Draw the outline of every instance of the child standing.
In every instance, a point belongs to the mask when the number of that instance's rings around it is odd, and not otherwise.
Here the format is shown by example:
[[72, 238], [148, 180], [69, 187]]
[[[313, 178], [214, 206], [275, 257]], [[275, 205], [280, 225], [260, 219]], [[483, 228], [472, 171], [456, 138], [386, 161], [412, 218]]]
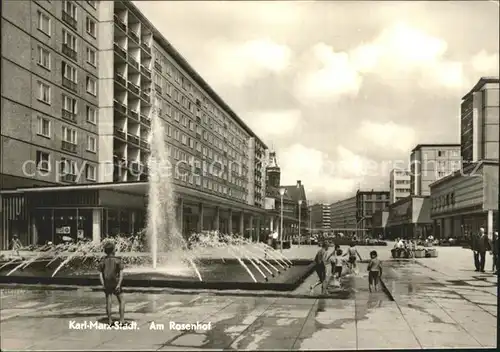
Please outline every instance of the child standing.
[[342, 253], [343, 253], [341, 249], [340, 248], [336, 250], [334, 259], [335, 257], [334, 264], [335, 262], [335, 267], [333, 267], [333, 262], [332, 265], [332, 271], [336, 279], [340, 280], [341, 275], [342, 273], [344, 261], [343, 262]]
[[312, 292], [316, 286], [324, 284], [324, 282], [326, 278], [326, 264], [325, 262], [327, 258], [328, 251], [328, 247], [329, 247], [327, 242], [322, 243], [322, 247], [317, 253], [314, 260], [315, 260], [315, 269], [318, 276], [319, 280], [317, 283], [310, 287], [310, 289]]
[[370, 292], [372, 292], [372, 288], [373, 286], [376, 292], [378, 289], [378, 285], [380, 277], [382, 274], [382, 269], [381, 262], [378, 258], [378, 255], [376, 251], [371, 251], [370, 253], [370, 257], [371, 259], [368, 265], [369, 279], [369, 288]]
[[121, 259], [115, 256], [115, 245], [111, 242], [107, 242], [104, 247], [104, 251], [106, 255], [99, 264], [100, 280], [105, 292], [106, 302], [106, 310], [109, 324], [112, 325], [113, 321], [111, 312], [112, 304], [112, 294], [117, 297], [119, 304], [120, 324], [124, 324], [124, 302], [121, 288], [123, 277], [123, 265]]
[[348, 255], [348, 260], [349, 266], [351, 271], [354, 272], [357, 266], [356, 263], [357, 258], [360, 257], [360, 256], [355, 246], [355, 242], [351, 243], [346, 255]]

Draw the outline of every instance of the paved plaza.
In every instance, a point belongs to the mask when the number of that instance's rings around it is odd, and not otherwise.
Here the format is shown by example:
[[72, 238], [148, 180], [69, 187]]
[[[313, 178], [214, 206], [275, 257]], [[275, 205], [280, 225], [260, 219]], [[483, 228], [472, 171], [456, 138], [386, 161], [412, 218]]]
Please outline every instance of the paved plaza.
[[[243, 295], [229, 292], [219, 293], [186, 292], [181, 294], [163, 292], [151, 293], [136, 292], [126, 294], [126, 320], [138, 324], [135, 330], [79, 330], [70, 328], [84, 322], [105, 321], [103, 294], [86, 289], [70, 290], [17, 290], [6, 288], [2, 290], [1, 335], [1, 350], [85, 349], [104, 350], [134, 349], [167, 350], [231, 349], [237, 350], [280, 349], [290, 350], [307, 349], [453, 348], [492, 348], [497, 346], [497, 278], [490, 274], [479, 274], [469, 269], [473, 266], [471, 250], [459, 248], [439, 248], [439, 257], [385, 263], [384, 279], [389, 293], [368, 293], [364, 263], [358, 276], [349, 278], [354, 293], [343, 299], [307, 297], [309, 284], [317, 279], [314, 274], [294, 292], [278, 294], [272, 297], [261, 292]], [[171, 327], [171, 321], [179, 324], [210, 323], [210, 329], [188, 330], [181, 331]], [[292, 258], [312, 256], [318, 247], [291, 248], [287, 253]], [[382, 259], [388, 259], [391, 246], [377, 248]], [[360, 254], [365, 258], [371, 248], [359, 246]], [[117, 307], [115, 303], [114, 311], [117, 318]]]

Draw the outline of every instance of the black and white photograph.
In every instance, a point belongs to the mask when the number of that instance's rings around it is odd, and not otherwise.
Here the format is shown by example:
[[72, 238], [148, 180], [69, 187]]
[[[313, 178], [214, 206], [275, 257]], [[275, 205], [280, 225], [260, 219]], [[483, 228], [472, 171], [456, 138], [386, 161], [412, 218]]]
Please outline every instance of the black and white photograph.
[[101, 350], [106, 351], [310, 350], [498, 349], [499, 180], [500, 128], [500, 0], [439, 1], [325, 0], [308, 1], [82, 0], [4, 0], [0, 2], [1, 26], [0, 205], [0, 350], [5, 351]]

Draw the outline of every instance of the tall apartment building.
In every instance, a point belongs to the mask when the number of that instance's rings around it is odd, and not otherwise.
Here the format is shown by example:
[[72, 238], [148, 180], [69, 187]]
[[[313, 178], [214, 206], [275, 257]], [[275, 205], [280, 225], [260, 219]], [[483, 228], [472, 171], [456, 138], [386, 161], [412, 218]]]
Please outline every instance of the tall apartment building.
[[460, 151], [461, 147], [460, 144], [419, 144], [412, 150], [410, 158], [410, 189], [411, 195], [420, 196], [430, 196], [430, 191], [429, 185], [461, 168], [461, 160]]
[[390, 191], [380, 191], [374, 190], [366, 191], [358, 190], [356, 194], [356, 204], [357, 214], [356, 219], [358, 224], [357, 228], [362, 230], [365, 232], [361, 235], [370, 235], [373, 230], [373, 221], [372, 217], [375, 212], [382, 211], [388, 207], [390, 203]]
[[[3, 4], [2, 22], [6, 36], [14, 38], [17, 42], [2, 53], [3, 76], [2, 85], [11, 88], [3, 90], [2, 137], [2, 179], [4, 188], [38, 184], [62, 184], [133, 181], [146, 180], [151, 119], [155, 109], [163, 121], [171, 160], [187, 169], [195, 165], [198, 174], [175, 173], [176, 183], [261, 207], [265, 188], [262, 158], [266, 146], [189, 65], [130, 1], [8, 1]], [[56, 180], [55, 163], [68, 171]], [[83, 168], [85, 177], [77, 177]], [[25, 161], [33, 161], [24, 167]]]
[[351, 232], [351, 233], [355, 230], [357, 221], [356, 218], [357, 211], [356, 206], [356, 197], [353, 197], [346, 199], [330, 204], [330, 208], [331, 220], [330, 225], [333, 231], [347, 233]]
[[[23, 187], [68, 185], [76, 189], [81, 185], [140, 182], [148, 179], [147, 163], [150, 151], [149, 139], [153, 117], [158, 115], [163, 125], [170, 162], [178, 167], [174, 181], [179, 194], [196, 194], [195, 199], [204, 199], [214, 213], [219, 215], [219, 209], [240, 208], [250, 213], [256, 208], [262, 208], [265, 194], [264, 159], [267, 147], [258, 137], [212, 89], [137, 8], [131, 1], [18, 1], [2, 1], [2, 89], [2, 93], [0, 179], [1, 189], [18, 189]], [[124, 214], [125, 210], [106, 209], [96, 197], [85, 200], [68, 200], [67, 207], [94, 207], [95, 218], [86, 214], [89, 224], [103, 218], [103, 232], [111, 232], [111, 220], [119, 223], [138, 222], [138, 215]], [[203, 221], [204, 216], [219, 217], [192, 203], [182, 216], [185, 230], [202, 229], [212, 222]], [[23, 226], [25, 221], [13, 212], [12, 219], [3, 219], [3, 231], [11, 232], [13, 222]], [[18, 192], [15, 204], [28, 204], [26, 193]], [[225, 226], [232, 232], [232, 211], [226, 214]], [[63, 214], [64, 222], [71, 222], [76, 216]], [[3, 208], [12, 206], [4, 197]], [[46, 213], [39, 218], [51, 218]], [[145, 204], [141, 198], [136, 204]], [[197, 214], [199, 220], [191, 220]]]
[[391, 204], [401, 199], [408, 197], [410, 194], [410, 185], [411, 179], [410, 174], [408, 170], [393, 169], [390, 173], [389, 191], [390, 193], [390, 202]]
[[311, 218], [310, 220], [311, 226], [313, 231], [318, 231], [327, 232], [331, 231], [331, 219], [330, 204], [314, 204], [309, 207], [309, 213]]
[[482, 77], [474, 87], [462, 98], [461, 109], [460, 135], [461, 139], [461, 153], [464, 163], [476, 162], [480, 160], [499, 160], [499, 108], [500, 82], [499, 77]]

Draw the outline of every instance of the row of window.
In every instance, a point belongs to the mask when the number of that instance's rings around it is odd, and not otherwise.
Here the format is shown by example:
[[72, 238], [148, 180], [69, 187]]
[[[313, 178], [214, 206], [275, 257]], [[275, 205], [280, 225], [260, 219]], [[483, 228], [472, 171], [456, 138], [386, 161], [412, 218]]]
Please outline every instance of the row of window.
[[228, 197], [244, 201], [247, 199], [247, 195], [245, 192], [238, 190], [232, 188], [224, 185], [216, 181], [205, 178], [203, 178], [203, 183], [201, 176], [192, 173], [186, 174], [179, 174], [175, 173], [174, 177], [176, 180], [184, 182], [191, 185], [202, 186], [202, 183], [204, 189], [212, 191]]
[[[52, 157], [50, 153], [45, 151], [36, 151], [36, 166], [40, 173], [46, 175], [50, 174], [51, 170], [51, 162]], [[60, 175], [67, 175], [76, 176], [79, 174], [78, 170], [78, 166], [77, 161], [65, 158], [61, 158], [59, 162], [59, 171]], [[85, 170], [85, 178], [90, 181], [97, 181], [97, 170], [96, 166], [91, 164], [86, 163], [84, 164]]]
[[[184, 77], [182, 73], [174, 67], [164, 55], [155, 50], [154, 54], [155, 58], [155, 67], [159, 65], [159, 71], [162, 72], [164, 66], [168, 77], [172, 77], [174, 82], [184, 91], [190, 96], [197, 101], [197, 105], [205, 109], [208, 113], [214, 117], [215, 121], [219, 123], [219, 127], [226, 125], [228, 131], [235, 135], [236, 139], [239, 139], [242, 144], [247, 138], [246, 132], [221, 110], [211, 103], [210, 99], [203, 94], [202, 91], [194, 86], [187, 77]], [[161, 87], [162, 78], [158, 75], [155, 82]], [[172, 88], [166, 87], [167, 92]]]
[[[78, 19], [78, 9], [76, 5], [73, 1], [65, 0], [63, 5], [62, 12], [62, 18], [64, 22], [65, 22], [75, 29]], [[52, 35], [51, 26], [52, 22], [50, 16], [44, 12], [38, 10], [37, 14], [38, 16], [38, 29], [45, 34], [50, 37]], [[88, 16], [87, 16], [85, 21], [86, 27], [86, 33], [95, 39], [97, 36], [97, 24], [95, 20]]]
[[[52, 138], [52, 128], [50, 120], [41, 116], [38, 116], [37, 121], [37, 134], [46, 138]], [[61, 132], [63, 141], [76, 146], [78, 141], [78, 134], [76, 129], [66, 126], [62, 126]], [[86, 152], [96, 153], [97, 149], [97, 141], [95, 136], [87, 135], [86, 142]]]
[[[42, 102], [50, 106], [52, 102], [52, 88], [50, 84], [40, 81], [37, 82], [38, 88], [37, 99]], [[72, 102], [67, 105], [62, 106], [68, 111], [72, 113], [76, 114], [77, 100], [74, 98], [68, 96], [63, 93], [63, 103], [65, 104], [70, 101]], [[87, 93], [91, 94], [95, 96], [96, 94], [95, 89], [96, 91], [96, 81], [88, 76], [87, 78], [86, 85], [87, 89]], [[95, 111], [94, 109], [94, 114], [96, 114]]]
[[[47, 48], [41, 45], [38, 45], [37, 50], [37, 64], [50, 72], [52, 68], [52, 57], [50, 49]], [[97, 54], [95, 50], [87, 46], [86, 51], [86, 62], [93, 67], [97, 67]]]
[[397, 180], [396, 179], [395, 184], [410, 184], [410, 180]]
[[397, 188], [394, 190], [398, 193], [408, 193], [410, 192], [410, 188]]
[[[236, 136], [230, 134], [225, 129], [204, 113], [200, 113], [198, 108], [175, 89], [173, 91], [173, 100], [179, 103], [189, 111], [194, 114], [196, 109], [196, 117], [199, 118], [195, 133], [203, 134], [204, 140], [220, 149], [239, 161], [240, 161], [246, 158], [246, 142], [237, 139]], [[178, 109], [174, 107], [166, 101], [157, 96], [155, 103], [156, 107], [165, 112], [167, 117], [172, 117], [177, 122], [181, 122], [183, 126], [187, 128], [188, 124], [191, 131], [194, 131], [195, 125], [194, 121], [190, 119], [190, 117], [184, 114]], [[202, 131], [201, 122], [213, 133]]]
[[432, 198], [432, 209], [434, 210], [442, 208], [442, 207], [451, 206], [455, 205], [456, 201], [455, 198], [455, 194], [456, 193], [452, 192], [445, 195], [443, 195], [438, 197]]
[[[228, 159], [223, 157], [216, 151], [203, 145], [189, 136], [183, 133], [178, 129], [167, 124], [167, 137], [173, 137], [177, 141], [186, 146], [200, 153], [204, 156], [216, 162], [219, 162], [226, 166], [228, 165]], [[243, 177], [247, 176], [248, 170], [245, 165], [233, 156], [235, 155], [230, 153], [231, 157], [232, 155], [235, 160], [243, 166], [241, 172]], [[204, 139], [207, 140], [207, 135], [206, 131], [203, 131]]]

